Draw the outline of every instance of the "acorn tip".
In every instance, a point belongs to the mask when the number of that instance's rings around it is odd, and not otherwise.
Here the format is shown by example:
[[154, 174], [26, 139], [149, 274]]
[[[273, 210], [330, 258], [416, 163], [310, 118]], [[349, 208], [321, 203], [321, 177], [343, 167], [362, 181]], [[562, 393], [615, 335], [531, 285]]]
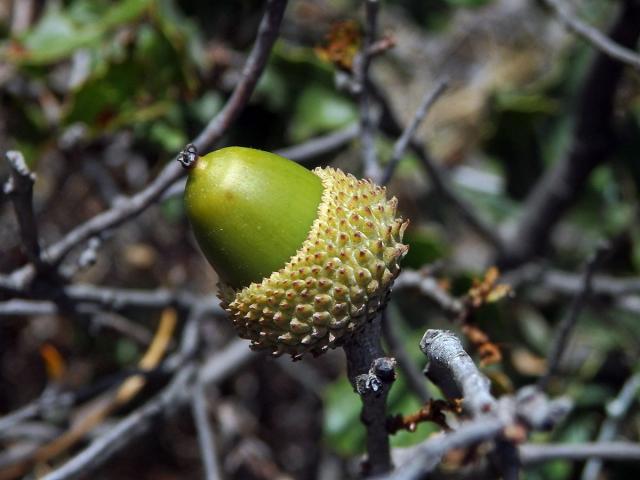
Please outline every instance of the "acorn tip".
[[191, 144], [186, 145], [184, 149], [179, 153], [176, 159], [181, 165], [184, 169], [191, 169], [196, 164], [198, 157], [199, 159], [198, 151], [195, 145], [190, 143]]

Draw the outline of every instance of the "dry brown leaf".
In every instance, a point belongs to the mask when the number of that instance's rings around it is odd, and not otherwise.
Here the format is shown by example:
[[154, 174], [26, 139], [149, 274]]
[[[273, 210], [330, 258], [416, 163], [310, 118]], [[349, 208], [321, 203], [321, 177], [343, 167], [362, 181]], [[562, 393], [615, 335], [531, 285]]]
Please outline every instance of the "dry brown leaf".
[[332, 63], [338, 67], [347, 70], [351, 70], [353, 65], [353, 61], [361, 46], [362, 34], [360, 27], [357, 22], [350, 20], [334, 23], [326, 37], [326, 43], [322, 46], [315, 47], [315, 52], [320, 59]]
[[450, 428], [446, 421], [445, 412], [452, 412], [458, 414], [462, 412], [462, 404], [461, 400], [455, 399], [451, 401], [430, 399], [429, 402], [424, 405], [416, 412], [412, 414], [404, 416], [400, 414], [394, 416], [390, 416], [387, 421], [387, 431], [392, 434], [396, 433], [400, 430], [406, 430], [410, 432], [415, 432], [419, 423], [430, 421], [437, 424], [444, 430], [448, 431]]
[[474, 279], [473, 284], [467, 295], [468, 300], [473, 308], [478, 308], [484, 304], [497, 302], [512, 292], [511, 286], [504, 284], [497, 284], [500, 274], [498, 270], [494, 265], [487, 270], [483, 279]]

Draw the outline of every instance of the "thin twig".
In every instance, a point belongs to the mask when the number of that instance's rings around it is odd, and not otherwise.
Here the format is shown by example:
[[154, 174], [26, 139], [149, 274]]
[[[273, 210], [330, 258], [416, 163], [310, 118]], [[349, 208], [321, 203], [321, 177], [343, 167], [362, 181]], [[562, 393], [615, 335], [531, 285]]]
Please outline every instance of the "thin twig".
[[48, 301], [27, 300], [21, 299], [13, 299], [5, 302], [0, 302], [0, 317], [11, 316], [23, 316], [46, 315], [53, 315], [59, 312], [60, 310], [54, 302]]
[[[196, 138], [193, 142], [200, 151], [204, 151], [207, 147], [216, 143], [229, 128], [249, 99], [263, 70], [277, 36], [286, 5], [286, 0], [269, 0], [262, 20], [259, 27], [256, 41], [243, 69], [240, 80], [224, 107]], [[177, 162], [170, 162], [145, 189], [131, 197], [123, 199], [115, 206], [95, 216], [72, 230], [61, 239], [46, 249], [45, 259], [56, 267], [73, 248], [104, 231], [111, 229], [138, 215], [153, 203], [177, 180], [186, 173]], [[0, 286], [7, 290], [20, 290], [26, 288], [35, 275], [32, 265], [27, 265], [8, 275], [0, 275]]]
[[423, 478], [437, 467], [446, 453], [451, 450], [470, 446], [497, 437], [508, 424], [509, 420], [491, 417], [484, 417], [462, 424], [457, 430], [435, 436], [411, 450], [411, 454], [401, 457], [408, 459], [404, 462], [397, 461], [401, 466], [390, 474], [379, 478], [387, 480], [417, 480]]
[[135, 341], [140, 345], [145, 346], [149, 344], [153, 337], [152, 332], [143, 325], [139, 323], [131, 321], [127, 318], [114, 312], [103, 311], [97, 308], [94, 313], [90, 314], [91, 329], [95, 330], [110, 329]]
[[[529, 284], [543, 287], [563, 295], [575, 295], [581, 290], [583, 278], [581, 274], [554, 269], [548, 269], [543, 266], [534, 264], [527, 264], [504, 275], [503, 280], [515, 288], [523, 284]], [[609, 297], [616, 297], [634, 294], [640, 294], [640, 277], [617, 277], [601, 274], [595, 274], [592, 279], [592, 291], [594, 295]]]
[[132, 307], [137, 308], [150, 308], [157, 309], [172, 306], [188, 309], [197, 304], [205, 305], [208, 311], [216, 315], [222, 315], [223, 311], [215, 297], [197, 297], [188, 292], [161, 288], [153, 290], [132, 289], [86, 284], [74, 284], [63, 287], [60, 291], [47, 292], [54, 296], [55, 300], [42, 300], [14, 299], [4, 302], [0, 302], [0, 317], [7, 316], [52, 315], [65, 312], [66, 302], [70, 302], [69, 309], [81, 313], [91, 313], [85, 306], [98, 306], [106, 310], [121, 310]]
[[241, 369], [251, 361], [260, 357], [249, 348], [248, 344], [245, 340], [237, 339], [228, 343], [224, 349], [210, 356], [204, 362], [198, 373], [200, 382], [206, 385], [219, 382], [228, 376]]
[[[595, 275], [592, 280], [592, 290], [594, 294], [610, 296], [614, 297], [640, 293], [640, 278], [620, 278], [604, 275]], [[576, 293], [581, 287], [581, 280], [579, 275], [564, 272], [556, 270], [553, 270], [545, 273], [541, 279], [545, 286], [564, 293]]]
[[153, 290], [132, 289], [102, 286], [87, 284], [75, 284], [62, 287], [62, 299], [66, 298], [75, 303], [80, 302], [93, 303], [109, 309], [118, 310], [129, 307], [152, 308], [162, 308], [166, 306], [176, 306], [187, 309], [197, 303], [203, 303], [209, 305], [214, 312], [222, 313], [218, 300], [214, 298], [208, 299], [195, 296], [189, 292], [160, 288]]
[[210, 424], [207, 412], [207, 403], [204, 388], [202, 384], [198, 382], [195, 386], [191, 403], [191, 409], [197, 431], [200, 450], [204, 466], [205, 476], [205, 480], [216, 480], [221, 478], [219, 463], [217, 458], [215, 437]]
[[[491, 455], [496, 461], [501, 476], [506, 479], [513, 480], [518, 478], [521, 465], [515, 444], [530, 430], [545, 430], [550, 428], [561, 420], [571, 408], [570, 402], [563, 398], [552, 401], [548, 401], [544, 394], [534, 388], [523, 388], [513, 397], [506, 396], [496, 400], [490, 392], [490, 380], [479, 371], [454, 334], [448, 331], [436, 330], [427, 330], [420, 343], [420, 347], [429, 360], [426, 371], [428, 377], [437, 384], [449, 399], [463, 398], [463, 404], [471, 414], [474, 420], [464, 425], [454, 432], [449, 433], [445, 439], [432, 446], [427, 440], [422, 453], [423, 457], [410, 463], [405, 472], [393, 478], [418, 478], [434, 469], [449, 448], [456, 448], [462, 441], [466, 447], [490, 438], [495, 439], [495, 448]], [[481, 433], [475, 429], [474, 422], [482, 424], [486, 421], [490, 421], [482, 438], [476, 437]], [[514, 431], [523, 433], [508, 434], [507, 426], [514, 426]], [[449, 441], [453, 443], [447, 447]]]
[[[347, 360], [347, 374], [354, 389], [361, 397], [363, 404], [361, 418], [366, 430], [366, 443], [367, 457], [363, 469], [366, 474], [375, 475], [387, 472], [392, 469], [389, 438], [386, 423], [387, 414], [386, 401], [389, 389], [395, 375], [391, 365], [391, 372], [386, 371], [389, 366], [380, 342], [381, 324], [381, 316], [376, 316], [356, 335], [344, 344], [344, 348]], [[379, 361], [385, 367], [383, 372], [376, 372]]]
[[379, 180], [380, 185], [387, 185], [392, 177], [399, 162], [420, 125], [433, 105], [444, 92], [448, 85], [448, 81], [445, 78], [436, 84], [435, 88], [431, 88], [425, 92], [419, 106], [412, 119], [407, 125], [402, 133], [394, 145], [391, 158]]
[[291, 160], [302, 164], [327, 153], [333, 152], [343, 147], [358, 136], [359, 128], [358, 124], [353, 124], [331, 133], [313, 138], [302, 143], [274, 151], [275, 153]]
[[[578, 294], [582, 285], [582, 275], [554, 269], [547, 269], [541, 265], [527, 264], [515, 270], [510, 271], [502, 277], [504, 282], [512, 286], [515, 290], [525, 286], [529, 286], [539, 289], [546, 290], [559, 295], [574, 296]], [[592, 279], [592, 302], [596, 300], [604, 300], [610, 302], [611, 307], [617, 309], [629, 312], [636, 315], [640, 313], [640, 280], [636, 277], [622, 278], [605, 275], [594, 275]]]
[[400, 274], [394, 283], [394, 290], [414, 288], [437, 305], [449, 318], [457, 318], [464, 312], [465, 306], [463, 302], [452, 296], [440, 286], [434, 277], [419, 271], [404, 269]]
[[373, 42], [370, 46], [368, 50], [368, 54], [372, 57], [374, 57], [382, 54], [396, 45], [396, 41], [394, 37], [390, 35], [386, 35], [381, 38]]
[[[454, 189], [446, 175], [429, 154], [424, 146], [413, 139], [409, 144], [409, 148], [418, 158], [429, 177], [436, 192], [443, 200], [456, 210], [464, 222], [468, 224], [475, 232], [498, 252], [502, 251], [502, 240], [496, 230], [495, 226], [490, 225], [477, 214], [471, 205], [462, 198]], [[380, 124], [381, 130], [388, 136], [396, 138], [403, 133], [404, 129], [393, 111], [390, 100], [384, 91], [375, 82], [371, 81], [370, 90], [372, 96], [382, 109]]]
[[6, 156], [7, 162], [9, 163], [11, 175], [4, 186], [4, 192], [12, 201], [20, 229], [21, 243], [30, 261], [40, 269], [42, 266], [41, 251], [38, 236], [38, 231], [33, 208], [33, 186], [36, 178], [35, 174], [30, 171], [21, 152], [16, 151], [7, 151]]
[[222, 351], [213, 353], [199, 369], [194, 363], [179, 366], [176, 374], [169, 384], [158, 394], [145, 404], [129, 414], [66, 463], [43, 478], [43, 480], [71, 480], [89, 475], [149, 430], [159, 417], [170, 418], [191, 400], [194, 385], [197, 380], [205, 385], [219, 382], [241, 369], [252, 359], [256, 358], [256, 354], [249, 349], [246, 342], [241, 340], [234, 340]]
[[268, 0], [265, 12], [258, 29], [256, 41], [243, 69], [240, 82], [236, 86], [231, 96], [219, 114], [214, 117], [199, 135], [192, 142], [199, 151], [204, 151], [217, 142], [237, 117], [248, 101], [265, 67], [273, 45], [278, 35], [281, 23], [288, 0]]
[[[295, 162], [303, 164], [311, 163], [320, 156], [335, 152], [345, 147], [351, 141], [358, 137], [359, 132], [359, 128], [358, 124], [352, 124], [339, 130], [327, 134], [314, 137], [299, 144], [279, 149], [273, 152]], [[165, 191], [161, 199], [163, 200], [184, 194], [186, 179], [182, 179], [173, 184], [170, 188]]]
[[604, 257], [609, 251], [609, 247], [600, 247], [587, 263], [583, 276], [581, 289], [574, 298], [567, 313], [558, 326], [554, 337], [551, 344], [546, 373], [538, 380], [538, 387], [543, 390], [546, 388], [551, 378], [557, 373], [560, 361], [562, 356], [565, 352], [571, 333], [581, 313], [584, 308], [591, 293], [593, 275]]
[[85, 477], [105, 463], [112, 457], [149, 429], [157, 418], [163, 415], [168, 415], [180, 405], [184, 404], [189, 393], [188, 385], [194, 374], [194, 366], [187, 366], [181, 370], [167, 387], [158, 395], [141, 407], [133, 411], [104, 434], [95, 440], [91, 444], [60, 467], [42, 478], [45, 480], [71, 480]]
[[553, 10], [558, 18], [564, 25], [596, 48], [614, 59], [640, 70], [640, 54], [613, 41], [597, 29], [581, 21], [576, 14], [569, 9], [567, 3], [560, 0], [544, 0], [544, 3]]
[[[519, 426], [532, 430], [545, 430], [553, 427], [564, 418], [571, 408], [571, 403], [563, 398], [549, 401], [538, 389], [521, 389], [515, 396], [505, 396], [497, 400], [497, 407], [487, 414], [481, 414], [460, 424], [457, 429], [434, 436], [417, 446], [406, 449], [395, 449], [393, 452], [396, 463], [401, 466], [389, 474], [379, 478], [387, 480], [420, 480], [437, 468], [446, 452], [454, 449], [471, 447], [487, 440], [509, 441], [505, 432], [508, 426]], [[450, 363], [458, 362], [456, 358], [452, 356]], [[519, 452], [514, 452], [517, 459]]]
[[529, 466], [558, 459], [579, 461], [591, 458], [596, 458], [604, 460], [625, 461], [632, 461], [636, 462], [640, 461], [640, 444], [633, 442], [611, 442], [607, 443], [593, 442], [595, 443], [559, 444], [548, 444], [544, 445], [536, 444], [527, 444], [520, 446], [520, 450], [521, 456], [525, 465]]
[[[525, 443], [517, 447], [522, 468], [528, 468], [535, 467], [544, 463], [558, 460], [573, 461], [581, 461], [591, 459], [599, 459], [603, 460], [636, 462], [640, 460], [640, 445], [633, 442], [609, 442], [600, 444], [601, 443], [571, 443], [565, 444], [553, 443], [547, 444]], [[479, 462], [478, 467], [473, 467], [462, 472], [456, 472], [453, 476], [445, 475], [441, 477], [434, 474], [434, 478], [456, 478], [472, 480], [493, 480], [498, 477], [496, 470], [485, 462]], [[415, 447], [406, 449], [394, 449], [394, 458], [399, 464], [405, 459], [415, 463], [416, 454], [421, 454], [424, 450], [419, 453]], [[406, 472], [407, 474], [392, 476], [382, 478], [394, 478], [394, 480], [407, 480], [414, 477], [412, 472]], [[426, 452], [430, 455], [435, 450], [431, 448]]]
[[[121, 383], [93, 399], [74, 420], [66, 430], [53, 440], [39, 447], [32, 453], [23, 458], [18, 458], [18, 463], [8, 466], [0, 472], [0, 479], [12, 478], [21, 475], [34, 464], [39, 464], [49, 461], [70, 448], [91, 431], [116, 409], [126, 404], [139, 393], [147, 381], [145, 376], [141, 374], [134, 374], [125, 378]], [[177, 320], [176, 313], [171, 309], [165, 309], [155, 336], [139, 363], [139, 368], [144, 371], [155, 369], [163, 357], [171, 341]]]
[[103, 240], [100, 236], [96, 236], [89, 239], [86, 246], [74, 262], [68, 265], [62, 265], [60, 271], [63, 277], [67, 279], [70, 279], [78, 273], [94, 265], [97, 261], [97, 256], [99, 248], [102, 246]]
[[74, 395], [70, 393], [53, 392], [51, 388], [44, 390], [40, 396], [26, 405], [12, 412], [0, 417], [0, 432], [10, 431], [14, 426], [19, 424], [38, 415], [42, 412], [52, 408], [63, 408], [72, 404]]
[[405, 348], [398, 333], [395, 319], [391, 319], [387, 310], [382, 313], [382, 333], [391, 353], [398, 363], [399, 368], [402, 372], [409, 387], [423, 404], [429, 401], [430, 395], [426, 383], [425, 377], [413, 361]]
[[[640, 390], [640, 373], [633, 375], [626, 381], [617, 397], [607, 405], [607, 417], [602, 425], [598, 435], [597, 442], [604, 445], [614, 439], [626, 414]], [[586, 464], [582, 473], [581, 480], [596, 480], [599, 476], [603, 461], [600, 459], [591, 459]]]
[[[548, 247], [552, 230], [579, 196], [592, 171], [599, 165], [607, 161], [615, 146], [615, 138], [612, 126], [616, 94], [624, 71], [623, 65], [602, 52], [598, 51], [583, 82], [574, 117], [575, 125], [570, 147], [564, 156], [539, 179], [526, 200], [519, 220], [511, 236], [505, 239], [503, 252], [498, 255], [496, 263], [502, 271], [517, 267], [544, 253]], [[640, 35], [640, 4], [634, 0], [625, 0], [619, 13], [610, 31], [610, 38], [620, 44], [628, 47], [636, 44]]]
[[6, 431], [10, 429], [15, 425], [36, 416], [40, 412], [41, 404], [40, 398], [20, 408], [1, 417], [0, 418], [0, 431]]
[[364, 176], [374, 180], [378, 178], [380, 169], [377, 158], [375, 143], [375, 127], [370, 106], [370, 92], [369, 69], [371, 62], [370, 50], [375, 41], [377, 33], [377, 19], [379, 7], [379, 0], [365, 0], [366, 25], [362, 49], [355, 61], [354, 74], [358, 90], [360, 129], [359, 136], [362, 146], [362, 154], [364, 169]]

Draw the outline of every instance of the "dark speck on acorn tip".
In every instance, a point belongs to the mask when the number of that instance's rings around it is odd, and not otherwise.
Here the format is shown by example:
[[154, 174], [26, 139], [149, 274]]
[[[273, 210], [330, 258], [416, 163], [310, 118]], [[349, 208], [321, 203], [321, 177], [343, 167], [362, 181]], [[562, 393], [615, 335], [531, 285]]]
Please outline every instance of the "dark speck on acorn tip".
[[198, 158], [198, 152], [196, 146], [193, 144], [189, 144], [177, 155], [177, 161], [181, 164], [183, 168], [188, 169], [192, 168], [195, 164]]

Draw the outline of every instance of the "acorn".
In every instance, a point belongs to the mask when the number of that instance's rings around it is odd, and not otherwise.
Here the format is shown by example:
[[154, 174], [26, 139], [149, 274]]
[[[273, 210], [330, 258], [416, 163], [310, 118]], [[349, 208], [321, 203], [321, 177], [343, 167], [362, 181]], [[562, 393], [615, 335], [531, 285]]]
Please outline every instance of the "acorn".
[[276, 356], [286, 353], [297, 359], [307, 352], [317, 355], [341, 345], [355, 334], [386, 305], [391, 287], [400, 270], [399, 262], [409, 249], [401, 241], [408, 222], [396, 217], [397, 198], [387, 200], [385, 188], [330, 167], [308, 170], [294, 162], [269, 152], [239, 147], [227, 147], [199, 157], [192, 145], [177, 158], [189, 171], [184, 198], [187, 215], [202, 251], [219, 276], [219, 296], [241, 338], [250, 339], [252, 348], [269, 351]]

